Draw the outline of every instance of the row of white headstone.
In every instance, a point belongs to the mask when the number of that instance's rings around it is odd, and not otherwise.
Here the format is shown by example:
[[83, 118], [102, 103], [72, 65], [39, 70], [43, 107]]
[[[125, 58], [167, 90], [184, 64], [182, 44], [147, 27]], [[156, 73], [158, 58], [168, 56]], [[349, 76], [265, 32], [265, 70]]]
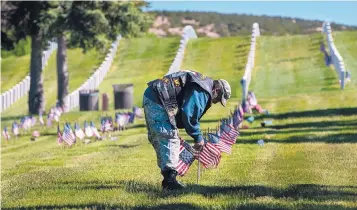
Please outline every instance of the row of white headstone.
[[[0, 112], [2, 112], [8, 108], [18, 100], [28, 94], [30, 87], [30, 77], [28, 74], [25, 78], [15, 85], [12, 88], [1, 94], [0, 101], [1, 99], [0, 106]], [[49, 42], [49, 46], [48, 46], [47, 50], [43, 51], [42, 56], [42, 70], [44, 69], [47, 64], [51, 54], [57, 49], [57, 43], [55, 42]]]
[[339, 53], [334, 43], [331, 27], [329, 22], [324, 22], [322, 26], [323, 29], [322, 32], [326, 37], [329, 50], [330, 54], [331, 60], [338, 75], [340, 79], [340, 85], [341, 89], [344, 89], [345, 83], [345, 66], [342, 57]]
[[195, 31], [192, 26], [189, 25], [184, 27], [181, 40], [180, 39], [180, 44], [175, 57], [166, 75], [179, 71], [181, 66], [182, 61], [183, 61], [185, 49], [187, 44], [190, 39], [196, 39], [197, 37], [197, 35]]
[[81, 90], [93, 90], [97, 89], [99, 85], [103, 82], [104, 78], [110, 69], [111, 66], [117, 51], [118, 46], [120, 41], [122, 37], [119, 34], [116, 41], [112, 43], [111, 47], [104, 60], [97, 70], [90, 76], [86, 82], [85, 82], [78, 88], [74, 91], [65, 97], [65, 108], [64, 106], [65, 112], [66, 112], [70, 111], [78, 107], [79, 107], [79, 95]]
[[246, 65], [244, 74], [241, 81], [242, 91], [242, 103], [244, 103], [247, 98], [249, 87], [251, 79], [251, 76], [254, 65], [255, 56], [256, 42], [256, 38], [261, 35], [260, 34], [259, 24], [258, 23], [254, 23], [252, 29], [251, 41], [249, 54], [248, 55], [248, 60]]

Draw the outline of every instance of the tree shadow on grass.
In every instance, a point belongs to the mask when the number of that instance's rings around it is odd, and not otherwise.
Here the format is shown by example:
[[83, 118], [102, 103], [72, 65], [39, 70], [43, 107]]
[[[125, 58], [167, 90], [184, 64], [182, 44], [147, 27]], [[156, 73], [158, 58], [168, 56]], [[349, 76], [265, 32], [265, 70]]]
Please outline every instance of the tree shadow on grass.
[[[122, 209], [141, 210], [145, 209], [152, 210], [194, 210], [209, 209], [209, 206], [199, 206], [192, 204], [179, 202], [181, 203], [162, 204], [150, 206], [144, 206], [146, 205], [131, 207], [133, 206], [115, 204], [111, 205], [109, 204], [99, 203], [77, 204], [43, 205], [31, 206], [27, 207], [5, 208], [1, 208], [6, 210], [11, 209], [17, 209], [21, 210], [28, 209], [87, 209]], [[276, 203], [249, 203], [246, 202], [242, 204], [226, 205], [221, 209], [249, 210], [275, 210], [296, 209], [300, 209], [307, 210], [305, 209], [328, 210], [354, 210], [357, 208], [349, 207], [345, 207], [341, 205], [335, 204], [321, 204], [317, 203], [309, 204], [304, 203], [302, 204], [298, 204], [293, 207], [288, 208], [283, 205]]]
[[[351, 133], [347, 133], [345, 134], [333, 134], [324, 136], [310, 135], [297, 135], [291, 136], [282, 140], [278, 140], [272, 139], [264, 140], [266, 144], [267, 143], [305, 143], [318, 142], [322, 142], [334, 144], [343, 143], [357, 143], [357, 133], [355, 134]], [[237, 141], [236, 145], [237, 144], [256, 144], [258, 140], [244, 140], [240, 141]]]
[[[240, 197], [245, 200], [249, 199], [253, 202], [260, 197], [271, 197], [277, 199], [291, 199], [292, 201], [305, 200], [307, 202], [296, 204], [303, 209], [352, 209], [337, 205], [320, 204], [319, 202], [328, 201], [354, 201], [357, 194], [357, 186], [338, 186], [307, 184], [294, 184], [287, 187], [272, 187], [261, 185], [220, 186], [208, 186], [191, 184], [185, 189], [181, 191], [171, 192], [162, 191], [159, 186], [141, 181], [130, 180], [132, 181], [106, 182], [100, 182], [96, 181], [88, 182], [68, 182], [60, 183], [60, 188], [73, 188], [76, 190], [89, 190], [96, 189], [99, 194], [101, 190], [112, 190], [116, 188], [123, 189], [129, 193], [144, 193], [148, 195], [150, 199], [165, 199], [171, 197], [176, 197], [188, 194], [196, 194], [201, 195], [207, 198], [219, 198], [223, 196], [236, 196], [238, 201]], [[126, 206], [118, 204], [90, 203], [86, 204], [74, 204], [52, 205], [44, 205], [32, 206], [29, 208], [44, 209], [67, 208], [72, 208], [119, 209], [200, 209], [204, 207], [188, 203], [180, 203], [162, 204], [150, 206], [141, 205], [135, 206]], [[225, 205], [225, 208], [236, 209], [286, 209], [283, 204], [271, 202], [250, 203], [249, 201], [235, 204]], [[16, 209], [27, 209], [20, 206]], [[6, 207], [2, 209], [11, 209]]]
[[272, 114], [268, 116], [262, 115], [256, 116], [255, 119], [269, 118], [278, 119], [296, 118], [307, 117], [319, 117], [338, 116], [346, 116], [357, 115], [357, 107], [350, 107], [348, 108], [336, 108], [324, 109], [307, 111], [293, 112], [289, 112], [277, 114]]

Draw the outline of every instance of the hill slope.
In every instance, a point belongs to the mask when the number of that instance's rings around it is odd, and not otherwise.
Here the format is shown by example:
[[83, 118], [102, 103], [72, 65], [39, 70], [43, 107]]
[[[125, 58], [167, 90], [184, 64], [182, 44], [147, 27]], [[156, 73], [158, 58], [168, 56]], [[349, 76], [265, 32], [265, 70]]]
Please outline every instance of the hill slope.
[[[353, 87], [340, 92], [336, 83], [337, 78], [333, 70], [323, 66], [323, 56], [319, 51], [319, 42], [322, 36], [262, 37], [258, 38], [256, 67], [254, 71], [251, 88], [256, 94], [261, 105], [272, 113], [269, 119], [273, 119], [273, 125], [262, 129], [259, 123], [264, 116], [255, 115], [256, 119], [248, 130], [243, 130], [230, 156], [224, 154], [218, 168], [202, 172], [200, 183], [196, 185], [197, 161], [193, 164], [188, 173], [182, 180], [188, 184], [188, 189], [178, 193], [165, 193], [160, 190], [161, 176], [156, 165], [155, 153], [147, 139], [145, 124], [144, 120], [138, 120], [130, 129], [115, 135], [120, 139], [116, 141], [95, 141], [89, 144], [79, 143], [71, 148], [59, 147], [56, 142], [56, 128], [44, 131], [42, 136], [35, 142], [30, 142], [26, 136], [2, 145], [1, 175], [2, 179], [2, 208], [73, 208], [82, 209], [86, 208], [153, 209], [200, 209], [204, 208], [239, 209], [352, 209], [357, 207], [356, 197], [357, 193], [357, 150], [355, 129], [357, 120], [356, 100]], [[214, 78], [228, 78], [235, 92], [226, 109], [219, 105], [213, 106], [202, 120], [201, 125], [204, 130], [215, 127], [219, 119], [228, 115], [230, 109], [240, 101], [240, 90], [238, 81], [242, 76], [248, 50], [245, 45], [250, 41], [243, 37], [216, 39], [201, 38], [189, 42], [182, 68], [192, 68]], [[135, 91], [135, 103], [139, 105], [145, 83], [166, 73], [180, 40], [171, 38], [169, 39], [140, 39], [124, 40], [120, 47], [108, 76], [100, 87], [100, 91], [110, 93], [113, 83], [134, 83]], [[98, 128], [100, 116], [107, 114], [102, 112], [72, 112], [61, 117], [72, 122], [80, 122], [82, 126], [84, 120], [94, 120]], [[265, 142], [265, 147], [260, 147], [255, 143], [262, 138]], [[111, 104], [109, 113], [112, 117], [115, 112]], [[183, 130], [180, 134], [185, 139], [190, 140]]]
[[[156, 15], [156, 19], [149, 31], [159, 36], [165, 36], [180, 35], [184, 26], [187, 25], [192, 25], [200, 36], [217, 37], [245, 35], [249, 35], [251, 32], [253, 22], [258, 22], [262, 33], [266, 35], [272, 34], [273, 35], [300, 34], [309, 34], [321, 31], [322, 21], [283, 17], [273, 16], [258, 16], [250, 15], [228, 14], [224, 14], [212, 12], [194, 12], [188, 11], [184, 12], [170, 11], [153, 11], [152, 13]], [[352, 29], [357, 30], [357, 26], [350, 26], [332, 23], [331, 26], [335, 31], [350, 30]]]

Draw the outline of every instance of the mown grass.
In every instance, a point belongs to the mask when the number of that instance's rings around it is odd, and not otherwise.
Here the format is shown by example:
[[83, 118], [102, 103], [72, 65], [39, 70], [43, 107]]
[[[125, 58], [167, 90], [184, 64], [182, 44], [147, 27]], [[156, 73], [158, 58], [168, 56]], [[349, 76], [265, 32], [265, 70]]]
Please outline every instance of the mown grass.
[[2, 58], [1, 61], [1, 93], [3, 93], [10, 89], [19, 82], [27, 76], [29, 71], [30, 65], [30, 55], [26, 55], [24, 56], [11, 56], [6, 58]]
[[[230, 156], [224, 154], [219, 167], [215, 169], [202, 171], [200, 185], [196, 184], [197, 161], [193, 164], [187, 175], [180, 179], [188, 185], [188, 189], [177, 193], [162, 192], [160, 188], [161, 176], [157, 167], [155, 153], [147, 139], [144, 120], [137, 120], [131, 129], [115, 134], [120, 138], [116, 141], [95, 141], [89, 144], [78, 144], [68, 148], [57, 145], [55, 129], [47, 129], [37, 141], [30, 142], [29, 137], [25, 136], [2, 145], [2, 205], [3, 209], [16, 208], [73, 209], [95, 208], [138, 209], [351, 209], [356, 208], [357, 182], [356, 124], [357, 120], [355, 89], [339, 90], [334, 71], [325, 66], [317, 43], [321, 37], [316, 35], [308, 36], [273, 37], [260, 37], [257, 52], [257, 58], [251, 86], [263, 108], [267, 108], [271, 112], [270, 116], [255, 115], [256, 119], [251, 125], [249, 129], [243, 130]], [[243, 73], [249, 42], [246, 37], [216, 39], [200, 39], [189, 42], [182, 68], [192, 68], [214, 78], [224, 78], [231, 82], [234, 92], [227, 108], [215, 104], [202, 120], [202, 129], [214, 128], [220, 118], [228, 115], [231, 108], [240, 102], [240, 92], [239, 81]], [[134, 83], [135, 91], [135, 104], [141, 105], [141, 98], [147, 82], [166, 73], [175, 53], [179, 40], [174, 38], [166, 39], [143, 39], [125, 40], [120, 46], [113, 67], [100, 88], [101, 92], [111, 93], [113, 83]], [[97, 127], [102, 112], [74, 112], [61, 117], [70, 121], [95, 120]], [[273, 125], [265, 128], [260, 127], [261, 119], [273, 119]], [[265, 145], [261, 147], [255, 143], [260, 139], [264, 139]], [[114, 114], [112, 97], [109, 115]], [[191, 140], [181, 131], [182, 138]]]
[[338, 50], [344, 61], [345, 66], [346, 70], [350, 72], [351, 74], [351, 83], [346, 85], [349, 86], [354, 86], [356, 89], [357, 83], [357, 61], [356, 57], [357, 53], [357, 31], [350, 31], [348, 32], [334, 32], [333, 34], [334, 40], [336, 47]]
[[[93, 50], [83, 53], [81, 49], [69, 49], [68, 52], [67, 57], [69, 76], [69, 90], [70, 92], [74, 90], [79, 87], [82, 83], [86, 81], [89, 77], [100, 65], [103, 60], [105, 55]], [[57, 81], [56, 58], [56, 51], [50, 57], [47, 65], [43, 71], [44, 86], [45, 102], [46, 110], [48, 110], [55, 105], [57, 98]], [[7, 65], [3, 68], [2, 66], [2, 73], [5, 72], [5, 75], [12, 75], [10, 81], [18, 81], [14, 78], [21, 79], [29, 72], [29, 56], [24, 56], [19, 59], [19, 64], [11, 65], [6, 63], [14, 62], [12, 57], [3, 59], [2, 64], [3, 62]], [[16, 102], [1, 115], [4, 116], [16, 116], [23, 115], [28, 113], [27, 104], [28, 99], [28, 95], [27, 95], [20, 99]], [[26, 62], [28, 65], [24, 66]], [[23, 73], [24, 76], [20, 77]]]

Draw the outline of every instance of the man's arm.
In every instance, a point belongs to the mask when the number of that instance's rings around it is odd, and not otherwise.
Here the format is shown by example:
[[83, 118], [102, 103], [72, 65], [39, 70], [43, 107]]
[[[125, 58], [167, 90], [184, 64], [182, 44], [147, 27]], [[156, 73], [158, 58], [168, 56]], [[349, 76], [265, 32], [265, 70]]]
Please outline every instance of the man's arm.
[[207, 93], [202, 89], [197, 87], [198, 86], [195, 86], [187, 92], [184, 97], [184, 102], [181, 109], [182, 113], [182, 120], [185, 127], [185, 129], [188, 135], [189, 135], [194, 139], [195, 143], [202, 142], [203, 138], [200, 128], [199, 118], [200, 118], [204, 111], [209, 98]]

